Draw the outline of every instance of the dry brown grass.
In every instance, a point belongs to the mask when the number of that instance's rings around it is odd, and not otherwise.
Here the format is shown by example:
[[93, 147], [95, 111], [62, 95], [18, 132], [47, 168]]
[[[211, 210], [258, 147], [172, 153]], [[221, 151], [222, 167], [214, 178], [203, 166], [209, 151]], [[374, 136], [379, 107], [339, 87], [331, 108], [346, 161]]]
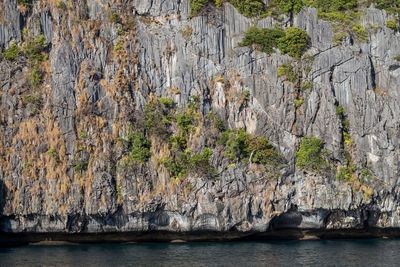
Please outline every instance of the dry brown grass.
[[379, 87], [375, 87], [374, 90], [374, 92], [378, 95], [383, 97], [388, 96], [388, 92]]

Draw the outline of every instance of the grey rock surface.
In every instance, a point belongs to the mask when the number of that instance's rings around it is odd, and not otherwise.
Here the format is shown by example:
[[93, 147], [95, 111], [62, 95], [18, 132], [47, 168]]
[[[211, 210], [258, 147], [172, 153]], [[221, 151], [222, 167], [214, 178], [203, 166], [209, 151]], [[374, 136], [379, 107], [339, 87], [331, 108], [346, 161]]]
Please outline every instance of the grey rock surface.
[[[309, 71], [302, 70], [302, 78], [312, 82], [312, 89], [302, 92], [305, 103], [297, 110], [293, 104], [296, 93], [295, 85], [278, 77], [278, 66], [295, 60], [277, 51], [269, 56], [252, 48], [238, 46], [244, 33], [254, 23], [261, 27], [272, 27], [278, 22], [271, 18], [255, 21], [242, 16], [230, 3], [191, 19], [188, 0], [150, 1], [137, 0], [125, 5], [117, 1], [80, 1], [63, 9], [45, 1], [37, 1], [29, 11], [20, 11], [15, 0], [4, 0], [0, 13], [0, 49], [4, 50], [13, 42], [23, 42], [23, 28], [33, 35], [44, 34], [48, 42], [48, 60], [40, 66], [44, 70], [44, 80], [38, 89], [29, 86], [30, 65], [22, 55], [13, 63], [2, 58], [0, 65], [0, 191], [1, 231], [6, 232], [58, 232], [75, 233], [169, 231], [174, 232], [214, 231], [261, 232], [285, 228], [326, 230], [400, 227], [399, 177], [400, 165], [400, 64], [394, 59], [400, 50], [400, 34], [384, 26], [388, 16], [384, 11], [372, 8], [366, 9], [361, 21], [364, 26], [374, 25], [377, 30], [370, 30], [368, 41], [334, 44], [334, 33], [330, 23], [320, 20], [315, 9], [305, 9], [294, 17], [293, 25], [305, 30], [311, 38]], [[131, 122], [142, 116], [145, 104], [154, 96], [172, 98], [180, 108], [186, 107], [194, 95], [200, 98], [200, 109], [203, 116], [212, 111], [220, 117], [229, 128], [243, 128], [250, 133], [265, 136], [285, 157], [287, 164], [277, 175], [244, 163], [226, 166], [221, 152], [213, 151], [212, 162], [220, 174], [216, 180], [194, 175], [187, 177], [186, 186], [173, 184], [168, 173], [156, 160], [166, 148], [161, 144], [152, 147], [153, 156], [149, 162], [128, 170], [117, 168], [126, 151], [120, 140], [126, 133]], [[371, 170], [373, 177], [358, 185], [336, 179], [334, 175], [320, 175], [302, 171], [295, 167], [295, 153], [302, 136], [316, 136], [322, 139], [335, 164], [343, 163], [343, 125], [335, 110], [339, 105], [344, 107], [349, 120], [354, 162]], [[125, 29], [109, 19], [113, 11], [123, 18]], [[243, 106], [238, 99], [245, 90], [251, 92], [248, 104]], [[204, 146], [207, 131], [197, 136], [197, 148]], [[41, 103], [26, 101], [28, 95], [38, 97]]]

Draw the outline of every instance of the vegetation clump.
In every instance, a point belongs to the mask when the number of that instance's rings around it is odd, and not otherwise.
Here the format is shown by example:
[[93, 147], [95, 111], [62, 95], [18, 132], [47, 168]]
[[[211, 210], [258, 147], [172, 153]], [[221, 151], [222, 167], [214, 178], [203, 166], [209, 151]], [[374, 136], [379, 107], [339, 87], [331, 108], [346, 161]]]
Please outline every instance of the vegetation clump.
[[260, 51], [270, 54], [273, 52], [274, 48], [278, 48], [283, 54], [287, 54], [295, 58], [301, 58], [302, 54], [306, 51], [309, 46], [309, 37], [305, 31], [299, 28], [291, 27], [284, 31], [280, 29], [267, 29], [263, 28], [251, 27], [246, 31], [245, 36], [240, 45], [245, 46], [256, 45]]
[[325, 165], [326, 167], [326, 162], [324, 158], [324, 142], [320, 139], [316, 137], [305, 137], [301, 140], [299, 148], [296, 154], [296, 166], [303, 170], [314, 172], [320, 172]]
[[304, 8], [305, 4], [303, 0], [271, 0], [268, 6], [268, 10], [270, 10], [270, 15], [275, 16], [283, 14], [296, 14], [302, 10]]
[[302, 98], [298, 98], [293, 101], [295, 102], [293, 102], [296, 109], [300, 108], [304, 103], [304, 99]]
[[271, 54], [278, 45], [279, 39], [286, 35], [284, 31], [280, 29], [269, 29], [263, 28], [251, 27], [246, 31], [244, 39], [240, 43], [241, 46], [247, 46], [256, 45], [259, 50], [268, 54]]
[[336, 175], [336, 179], [342, 180], [345, 181], [350, 181], [353, 177], [355, 175], [356, 167], [353, 165], [349, 165], [351, 166], [340, 166], [337, 171]]
[[42, 81], [42, 74], [39, 68], [35, 65], [33, 66], [32, 67], [30, 72], [29, 81], [30, 85], [34, 88], [38, 87]]
[[282, 37], [278, 39], [278, 47], [281, 52], [295, 58], [301, 58], [302, 54], [306, 51], [309, 45], [310, 40], [308, 34], [303, 30], [299, 28], [293, 27], [289, 28], [285, 30], [285, 35]]
[[283, 78], [288, 81], [294, 83], [297, 81], [298, 77], [298, 73], [296, 72], [291, 64], [284, 64], [278, 67], [278, 77]]
[[355, 24], [352, 26], [352, 30], [356, 38], [359, 42], [367, 42], [368, 40], [369, 35], [367, 30], [362, 26], [359, 24]]
[[144, 122], [146, 131], [150, 134], [153, 134], [161, 137], [162, 138], [170, 134], [169, 127], [171, 126], [173, 117], [173, 106], [174, 108], [173, 100], [159, 99], [154, 99], [145, 105], [144, 114], [145, 120]]
[[129, 147], [130, 145], [130, 151], [128, 157], [129, 161], [133, 163], [143, 163], [147, 161], [151, 157], [151, 153], [150, 150], [151, 144], [145, 137], [143, 133], [135, 132], [136, 133], [131, 133], [128, 137]]
[[211, 1], [209, 0], [191, 0], [190, 3], [191, 10], [191, 14], [192, 16], [196, 16], [205, 6], [207, 4]]
[[259, 16], [265, 14], [266, 10], [266, 6], [264, 2], [261, 0], [229, 0], [228, 2], [232, 4], [240, 13], [247, 17], [254, 17]]
[[46, 39], [44, 35], [40, 35], [24, 43], [23, 48], [24, 55], [25, 55], [27, 59], [34, 63], [38, 63], [43, 61], [47, 59], [47, 55], [45, 52], [46, 46], [47, 48], [47, 43]]
[[[254, 17], [262, 15], [266, 13], [266, 4], [261, 0], [225, 0], [230, 3], [242, 14], [247, 17]], [[224, 0], [191, 0], [190, 2], [191, 12], [191, 16], [195, 16], [199, 14], [207, 4], [213, 4], [217, 7], [221, 7]]]
[[37, 87], [42, 81], [42, 72], [40, 69], [40, 63], [47, 59], [46, 49], [48, 44], [44, 35], [40, 35], [32, 39], [29, 39], [20, 46], [18, 46], [14, 41], [10, 45], [2, 54], [5, 59], [11, 61], [15, 61], [19, 56], [23, 56], [27, 58], [31, 69], [29, 75], [28, 79], [29, 83], [32, 87]]
[[17, 0], [18, 5], [27, 6], [25, 7], [30, 6], [32, 5], [34, 0]]
[[207, 147], [201, 151], [197, 153], [191, 154], [191, 150], [180, 151], [172, 157], [164, 161], [164, 165], [170, 174], [174, 178], [183, 179], [186, 175], [190, 174], [194, 174], [202, 176], [207, 176], [209, 177], [213, 175], [215, 171], [210, 162], [210, 158], [212, 155], [212, 150]]
[[342, 125], [343, 136], [344, 142], [346, 146], [351, 146], [350, 126], [349, 119], [348, 121], [347, 116], [345, 110], [343, 106], [339, 105], [336, 109], [336, 113], [340, 120]]
[[374, 0], [373, 2], [377, 8], [386, 10], [388, 13], [393, 14], [399, 14], [400, 12], [400, 0]]
[[241, 161], [247, 161], [251, 163], [261, 164], [267, 166], [273, 166], [283, 162], [283, 159], [276, 150], [265, 137], [259, 136], [254, 136], [250, 134], [245, 132], [244, 129], [237, 129], [233, 130], [229, 130], [222, 133], [217, 143], [224, 146], [224, 155], [232, 161], [240, 162]]
[[391, 29], [395, 31], [398, 31], [399, 29], [399, 23], [395, 20], [389, 20], [387, 21], [386, 22], [386, 26]]
[[8, 48], [3, 52], [3, 55], [4, 59], [11, 61], [12, 61], [16, 60], [19, 55], [20, 55], [21, 51], [17, 44], [14, 42], [12, 42]]

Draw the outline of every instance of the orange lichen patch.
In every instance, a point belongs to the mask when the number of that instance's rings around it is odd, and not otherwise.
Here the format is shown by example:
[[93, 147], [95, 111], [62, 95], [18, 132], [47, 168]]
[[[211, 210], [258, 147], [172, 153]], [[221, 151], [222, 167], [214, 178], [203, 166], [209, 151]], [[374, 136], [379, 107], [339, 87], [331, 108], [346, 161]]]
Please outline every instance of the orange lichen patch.
[[21, 123], [18, 128], [19, 130], [17, 134], [14, 138], [13, 141], [13, 145], [16, 145], [20, 140], [24, 145], [28, 145], [30, 144], [34, 146], [36, 146], [40, 144], [40, 142], [38, 136], [38, 130], [37, 123], [35, 119], [31, 118], [22, 122]]
[[144, 24], [148, 25], [155, 24], [162, 25], [162, 23], [157, 19], [153, 17], [149, 16], [140, 16], [139, 20]]
[[196, 148], [200, 146], [200, 144], [199, 142], [202, 135], [204, 131], [204, 123], [203, 119], [198, 118], [198, 123], [196, 123], [196, 126], [191, 133], [189, 137], [188, 146], [194, 148]]
[[114, 139], [118, 139], [120, 135], [122, 126], [122, 123], [120, 122], [116, 122], [112, 124], [112, 134]]
[[44, 75], [43, 80], [48, 80], [49, 78], [50, 73], [51, 75], [51, 67], [50, 62], [49, 60], [45, 60], [40, 63], [40, 68], [42, 71], [43, 72], [42, 75]]
[[237, 82], [241, 83], [242, 81], [241, 74], [235, 69], [233, 69], [228, 71], [228, 76], [227, 74], [229, 81], [233, 82]]
[[59, 214], [63, 215], [67, 215], [68, 213], [68, 206], [66, 204], [62, 204], [60, 205], [58, 210]]
[[361, 188], [361, 190], [364, 194], [364, 199], [368, 201], [369, 200], [371, 199], [374, 193], [374, 189], [373, 188], [366, 185], [362, 185]]
[[168, 89], [169, 93], [176, 95], [182, 94], [181, 93], [181, 92], [179, 88], [175, 87], [171, 87]]
[[379, 87], [376, 87], [373, 89], [376, 94], [383, 97], [388, 95], [388, 92]]
[[79, 94], [78, 93], [77, 100], [77, 112], [78, 114], [84, 111], [86, 111], [86, 108], [88, 103], [89, 97], [87, 93], [88, 92], [83, 92]]
[[28, 13], [29, 8], [25, 5], [18, 5], [18, 9], [21, 14], [26, 14], [27, 11]]

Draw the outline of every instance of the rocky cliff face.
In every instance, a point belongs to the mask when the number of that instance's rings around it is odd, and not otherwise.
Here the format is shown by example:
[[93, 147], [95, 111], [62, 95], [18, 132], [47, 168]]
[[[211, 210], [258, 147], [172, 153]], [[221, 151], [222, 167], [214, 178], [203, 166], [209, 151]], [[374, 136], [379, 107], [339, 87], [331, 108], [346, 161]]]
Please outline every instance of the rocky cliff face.
[[[4, 56], [0, 62], [0, 145], [1, 231], [6, 232], [51, 232], [74, 233], [170, 231], [176, 233], [203, 231], [249, 233], [270, 231], [283, 228], [332, 230], [400, 227], [399, 175], [400, 107], [400, 65], [396, 58], [400, 50], [400, 34], [385, 26], [390, 16], [383, 10], [366, 8], [360, 20], [362, 25], [369, 30], [367, 40], [361, 41], [349, 38], [338, 44], [334, 41], [334, 30], [331, 23], [319, 19], [315, 8], [305, 8], [292, 18], [283, 21], [284, 25], [297, 27], [306, 31], [311, 39], [310, 47], [300, 62], [277, 51], [269, 55], [255, 49], [238, 45], [250, 25], [271, 28], [279, 22], [271, 18], [257, 19], [244, 17], [228, 2], [218, 9], [210, 7], [199, 16], [191, 17], [189, 0], [119, 1], [92, 0], [62, 1], [34, 1], [33, 5], [21, 6], [14, 0], [2, 0], [0, 11], [0, 48], [4, 51], [16, 44], [21, 50], [12, 61]], [[207, 147], [211, 147], [210, 163], [214, 173], [205, 175], [193, 165], [184, 173], [174, 174], [165, 162], [172, 157], [171, 136], [177, 135], [180, 123], [170, 122], [166, 138], [159, 132], [146, 131], [146, 109], [150, 103], [158, 103], [173, 100], [171, 110], [176, 114], [195, 108], [195, 121], [185, 137], [185, 151], [193, 155]], [[246, 160], [228, 160], [223, 146], [217, 144], [218, 132], [209, 120], [210, 114], [218, 118], [225, 129], [244, 129], [249, 135], [266, 137], [285, 160], [271, 168]], [[329, 171], [311, 171], [298, 168], [295, 155], [304, 136], [317, 137], [322, 140], [331, 167]], [[132, 144], [129, 140], [130, 133], [143, 130], [151, 154], [144, 160], [129, 162]], [[278, 75], [278, 68], [284, 64], [290, 64], [298, 69], [299, 79], [308, 85], [300, 91], [297, 83]], [[354, 167], [343, 180], [337, 174], [349, 160]], [[26, 46], [35, 45], [42, 58], [38, 59], [26, 52]], [[157, 126], [164, 125], [164, 118], [158, 112], [150, 121]], [[42, 34], [46, 41], [39, 42], [38, 37]]]

